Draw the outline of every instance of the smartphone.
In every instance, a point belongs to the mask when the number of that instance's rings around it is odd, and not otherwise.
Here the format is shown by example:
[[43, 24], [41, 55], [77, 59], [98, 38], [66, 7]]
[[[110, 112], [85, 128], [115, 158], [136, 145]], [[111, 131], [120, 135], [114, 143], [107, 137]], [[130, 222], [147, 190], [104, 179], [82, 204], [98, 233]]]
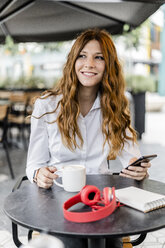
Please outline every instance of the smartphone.
[[141, 166], [141, 163], [145, 162], [149, 162], [150, 161], [156, 157], [158, 156], [155, 154], [152, 155], [150, 155], [142, 156], [132, 163], [125, 168], [126, 169], [128, 169], [129, 166]]

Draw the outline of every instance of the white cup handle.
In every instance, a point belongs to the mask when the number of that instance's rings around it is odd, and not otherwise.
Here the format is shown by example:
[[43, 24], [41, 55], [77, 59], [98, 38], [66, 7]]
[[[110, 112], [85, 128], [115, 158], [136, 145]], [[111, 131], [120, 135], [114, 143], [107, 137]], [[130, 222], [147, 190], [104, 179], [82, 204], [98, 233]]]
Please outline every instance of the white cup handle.
[[[64, 187], [62, 183], [59, 183], [55, 180], [57, 179], [54, 179], [54, 183], [60, 187]], [[62, 177], [62, 175], [59, 175], [56, 173], [61, 172], [64, 170], [62, 169], [57, 170], [54, 174], [56, 174], [60, 177], [57, 178]]]

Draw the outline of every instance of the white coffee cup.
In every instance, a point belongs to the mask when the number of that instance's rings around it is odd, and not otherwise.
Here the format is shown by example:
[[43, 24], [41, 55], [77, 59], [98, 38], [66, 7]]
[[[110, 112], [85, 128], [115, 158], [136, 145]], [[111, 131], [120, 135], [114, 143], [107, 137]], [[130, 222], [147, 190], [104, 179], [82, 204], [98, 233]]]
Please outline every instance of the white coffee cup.
[[59, 186], [64, 188], [65, 191], [72, 192], [77, 192], [81, 190], [86, 184], [86, 170], [84, 166], [82, 165], [68, 165], [58, 170], [54, 173], [56, 174], [60, 177], [62, 177], [62, 184], [56, 181], [56, 178], [54, 181], [55, 184]]

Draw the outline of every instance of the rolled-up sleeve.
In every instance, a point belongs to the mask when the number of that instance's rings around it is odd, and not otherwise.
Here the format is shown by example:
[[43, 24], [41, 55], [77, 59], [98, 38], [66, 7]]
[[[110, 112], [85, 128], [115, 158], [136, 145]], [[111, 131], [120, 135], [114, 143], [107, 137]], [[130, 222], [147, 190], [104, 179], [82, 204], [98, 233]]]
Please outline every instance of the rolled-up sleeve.
[[129, 164], [130, 158], [131, 160], [134, 156], [135, 157], [139, 158], [141, 155], [139, 148], [139, 147], [135, 142], [134, 145], [132, 141], [129, 140], [125, 142], [124, 147], [122, 151], [118, 157], [122, 164], [122, 165], [124, 168], [128, 166]]
[[[140, 148], [139, 150], [139, 145], [131, 140], [127, 139], [124, 144], [124, 148], [123, 148], [118, 156], [119, 159], [122, 164], [122, 165], [125, 169], [129, 164], [130, 159], [132, 159], [134, 157], [139, 158], [141, 155]], [[126, 132], [127, 136], [131, 137], [132, 135], [132, 134], [127, 128]]]
[[[42, 167], [47, 166], [47, 164], [50, 158], [49, 150], [48, 137], [47, 127], [46, 123], [45, 116], [41, 117], [41, 115], [45, 113], [46, 109], [44, 112], [44, 104], [42, 104], [44, 100], [40, 99], [38, 99], [35, 104], [33, 114], [32, 112], [31, 121], [31, 130], [29, 146], [28, 151], [27, 159], [26, 172], [28, 178], [32, 183], [33, 181], [33, 177], [34, 171]], [[36, 117], [40, 117], [42, 118], [34, 118]]]

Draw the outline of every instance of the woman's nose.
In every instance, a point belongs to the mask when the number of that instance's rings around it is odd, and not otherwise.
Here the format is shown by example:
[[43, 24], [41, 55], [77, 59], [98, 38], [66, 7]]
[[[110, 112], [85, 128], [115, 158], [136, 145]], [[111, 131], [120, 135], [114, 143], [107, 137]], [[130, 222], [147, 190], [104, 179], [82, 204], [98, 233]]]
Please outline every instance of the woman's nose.
[[87, 58], [86, 60], [85, 67], [87, 68], [91, 68], [95, 67], [95, 63], [93, 58]]

